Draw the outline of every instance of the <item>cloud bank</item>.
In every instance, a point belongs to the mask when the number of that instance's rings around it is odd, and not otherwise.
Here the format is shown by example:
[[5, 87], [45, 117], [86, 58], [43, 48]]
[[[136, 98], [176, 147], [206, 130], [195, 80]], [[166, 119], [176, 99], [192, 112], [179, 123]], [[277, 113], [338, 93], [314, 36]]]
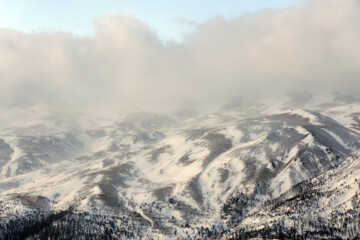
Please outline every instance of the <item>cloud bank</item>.
[[9, 29], [0, 29], [0, 105], [8, 107], [19, 106], [28, 106], [43, 103], [58, 107], [73, 108], [113, 106], [124, 106], [129, 109], [153, 111], [167, 111], [188, 106], [217, 106], [242, 96], [257, 96], [283, 94], [300, 90], [315, 93], [338, 91], [358, 93], [360, 88], [360, 3], [356, 0], [316, 0], [306, 1], [299, 5], [280, 10], [269, 10], [243, 15], [229, 21], [219, 16], [197, 25], [192, 33], [185, 37], [184, 43], [162, 42], [154, 30], [145, 23], [133, 16], [106, 15], [96, 20], [94, 24], [96, 32], [94, 37], [80, 37], [61, 32], [53, 33], [37, 33], [27, 34]]

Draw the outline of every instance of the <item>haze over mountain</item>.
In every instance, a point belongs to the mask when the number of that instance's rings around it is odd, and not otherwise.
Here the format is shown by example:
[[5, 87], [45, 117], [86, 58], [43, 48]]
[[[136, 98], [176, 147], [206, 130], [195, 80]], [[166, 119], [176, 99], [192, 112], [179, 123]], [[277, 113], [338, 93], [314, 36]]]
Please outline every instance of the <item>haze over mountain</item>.
[[197, 24], [192, 32], [185, 36], [183, 42], [163, 41], [147, 23], [130, 15], [108, 15], [101, 17], [94, 22], [95, 32], [94, 37], [81, 37], [65, 32], [35, 32], [27, 34], [12, 29], [0, 28], [0, 77], [1, 81], [0, 98], [1, 105], [5, 107], [24, 106], [47, 103], [53, 107], [75, 112], [79, 108], [122, 107], [123, 111], [168, 112], [190, 107], [202, 110], [217, 107], [240, 97], [260, 98], [264, 95], [284, 95], [300, 91], [313, 94], [339, 92], [357, 94], [359, 88], [360, 38], [360, 11], [359, 2], [355, 0], [317, 0], [301, 2], [297, 5], [281, 9], [265, 9], [259, 12], [244, 14], [228, 21], [219, 16]]
[[79, 36], [64, 32], [37, 32], [27, 33], [0, 27], [0, 239], [171, 239], [178, 238], [193, 239], [215, 237], [222, 239], [263, 238], [319, 239], [360, 238], [359, 164], [360, 131], [360, 3], [356, 0], [314, 0], [301, 2], [290, 7], [252, 12], [230, 19], [218, 16], [201, 23], [194, 23], [194, 30], [185, 36], [183, 41], [165, 41], [144, 21], [132, 15], [105, 15], [94, 22], [95, 36]]

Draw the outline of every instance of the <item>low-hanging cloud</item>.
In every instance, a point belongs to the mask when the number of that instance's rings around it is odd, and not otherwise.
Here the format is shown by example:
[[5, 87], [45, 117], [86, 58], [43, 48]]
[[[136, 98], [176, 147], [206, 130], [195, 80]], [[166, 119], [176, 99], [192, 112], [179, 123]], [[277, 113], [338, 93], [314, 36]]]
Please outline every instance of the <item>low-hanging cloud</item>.
[[151, 111], [168, 110], [186, 106], [215, 106], [243, 95], [280, 94], [297, 90], [308, 91], [314, 93], [320, 92], [343, 91], [355, 93], [360, 89], [360, 8], [358, 0], [314, 0], [281, 10], [269, 10], [243, 15], [231, 20], [227, 20], [219, 16], [197, 25], [192, 33], [184, 37], [184, 42], [163, 42], [146, 23], [132, 16], [106, 15], [94, 22], [95, 32], [94, 37], [80, 37], [67, 33], [35, 33], [27, 34], [9, 29], [0, 29], [0, 104], [4, 106], [31, 105], [42, 103], [63, 107], [120, 106]]

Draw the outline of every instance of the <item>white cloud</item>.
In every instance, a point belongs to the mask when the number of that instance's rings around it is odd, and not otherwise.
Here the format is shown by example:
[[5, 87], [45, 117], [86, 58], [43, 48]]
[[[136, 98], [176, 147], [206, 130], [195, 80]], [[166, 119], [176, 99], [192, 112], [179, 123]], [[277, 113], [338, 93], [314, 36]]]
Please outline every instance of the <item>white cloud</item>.
[[192, 33], [186, 37], [183, 43], [168, 42], [164, 44], [147, 24], [131, 16], [107, 15], [94, 22], [96, 33], [94, 37], [79, 37], [64, 33], [37, 33], [27, 34], [8, 29], [0, 29], [0, 100], [2, 105], [8, 106], [44, 103], [56, 106], [71, 107], [78, 107], [122, 105], [151, 111], [168, 110], [186, 105], [197, 106], [206, 106], [218, 105], [240, 95], [269, 94], [278, 94], [294, 91], [299, 89], [312, 92], [343, 91], [357, 92], [360, 87], [360, 6], [356, 0], [315, 0], [282, 10], [270, 10], [244, 15], [230, 21], [217, 17], [197, 25]]

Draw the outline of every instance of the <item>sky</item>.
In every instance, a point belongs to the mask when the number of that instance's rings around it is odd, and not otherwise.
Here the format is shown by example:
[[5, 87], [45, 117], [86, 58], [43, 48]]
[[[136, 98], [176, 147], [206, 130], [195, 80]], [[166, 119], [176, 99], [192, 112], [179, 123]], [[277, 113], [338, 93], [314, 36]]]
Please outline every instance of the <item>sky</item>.
[[[173, 2], [145, 1], [114, 3], [107, 1], [74, 1], [28, 0], [0, 1], [0, 106], [7, 108], [44, 104], [64, 109], [78, 108], [124, 106], [128, 109], [154, 112], [166, 112], [188, 107], [201, 108], [216, 106], [244, 97], [261, 97], [265, 95], [279, 95], [295, 92], [327, 93], [338, 91], [360, 95], [360, 4], [358, 0], [316, 0], [295, 2], [275, 1], [182, 1]], [[190, 24], [192, 29], [185, 34], [179, 23], [173, 24], [172, 19], [184, 23]]]
[[179, 1], [159, 0], [130, 0], [132, 1], [103, 0], [0, 0], [0, 27], [6, 27], [11, 28], [29, 33], [33, 31], [46, 31], [50, 32], [59, 31], [64, 31], [83, 36], [94, 34], [93, 21], [98, 18], [106, 14], [133, 15], [149, 24], [157, 33], [161, 39], [165, 41], [170, 40], [182, 41], [183, 35], [189, 33], [193, 28], [195, 23], [201, 23], [215, 16], [220, 15], [228, 19], [232, 19], [242, 14], [257, 11], [266, 8], [282, 8], [293, 5], [300, 0], [205, 0], [183, 0]]

